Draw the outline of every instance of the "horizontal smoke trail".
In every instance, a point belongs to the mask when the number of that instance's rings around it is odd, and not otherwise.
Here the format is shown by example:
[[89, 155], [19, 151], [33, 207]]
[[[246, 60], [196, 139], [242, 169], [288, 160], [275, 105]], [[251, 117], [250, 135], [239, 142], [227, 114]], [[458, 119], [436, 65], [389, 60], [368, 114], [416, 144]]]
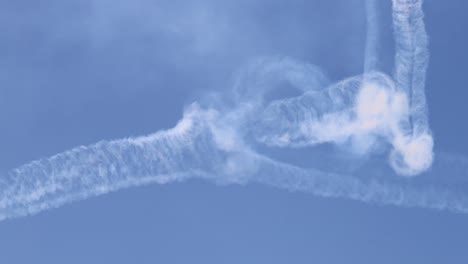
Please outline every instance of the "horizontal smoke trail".
[[[454, 187], [461, 184], [468, 185], [466, 179], [458, 179], [452, 184], [443, 179], [444, 185], [437, 184], [437, 179], [426, 182], [406, 181], [402, 179], [393, 180], [377, 175], [389, 172], [375, 171], [376, 175], [365, 175], [375, 173], [371, 170], [361, 175], [345, 175], [298, 167], [277, 161], [252, 151], [247, 148], [238, 148], [222, 143], [228, 134], [212, 125], [223, 121], [216, 120], [221, 116], [212, 110], [206, 111], [194, 105], [186, 111], [183, 119], [173, 129], [138, 138], [99, 142], [94, 145], [73, 149], [46, 159], [39, 160], [15, 169], [0, 185], [0, 220], [34, 214], [44, 210], [55, 208], [70, 202], [84, 199], [124, 188], [152, 183], [163, 184], [182, 181], [192, 178], [204, 179], [223, 184], [243, 184], [255, 182], [293, 191], [307, 192], [324, 197], [336, 197], [345, 198], [378, 204], [387, 204], [408, 207], [419, 207], [468, 213], [468, 196]], [[459, 170], [466, 174], [468, 162], [464, 160], [464, 164]], [[443, 164], [442, 169], [446, 169], [448, 164]]]
[[[35, 161], [20, 167], [10, 172], [8, 176], [1, 179], [0, 186], [0, 219], [37, 213], [43, 210], [56, 207], [74, 200], [84, 199], [93, 196], [126, 187], [139, 185], [154, 182], [162, 184], [168, 182], [183, 180], [189, 176], [187, 172], [191, 175], [201, 171], [206, 167], [214, 168], [219, 162], [215, 150], [210, 150], [211, 145], [211, 136], [205, 133], [204, 123], [196, 118], [206, 118], [198, 114], [195, 107], [177, 126], [170, 130], [158, 132], [149, 136], [111, 141], [103, 141], [87, 147], [82, 146], [48, 158]], [[213, 156], [200, 155], [204, 153], [213, 154]]]
[[[257, 140], [267, 145], [285, 147], [289, 146], [298, 147], [311, 146], [326, 142], [339, 143], [354, 135], [367, 133], [367, 123], [360, 121], [356, 115], [356, 108], [359, 103], [359, 97], [362, 92], [362, 86], [373, 84], [382, 90], [391, 92], [393, 88], [393, 81], [387, 76], [378, 72], [372, 72], [362, 76], [351, 77], [333, 84], [323, 90], [306, 92], [300, 96], [271, 102], [263, 111], [259, 122], [261, 126], [255, 126], [255, 135]], [[385, 126], [391, 125], [392, 121], [382, 117], [381, 121], [385, 121]]]
[[[462, 167], [456, 169], [450, 168], [449, 164], [453, 162], [453, 157], [446, 157], [451, 161], [445, 160], [439, 161], [440, 170], [435, 170], [422, 177], [427, 177], [431, 179], [420, 182], [414, 180], [410, 182], [399, 179], [394, 181], [380, 177], [389, 172], [379, 170], [364, 173], [360, 175], [345, 175], [325, 172], [313, 169], [308, 170], [275, 161], [262, 157], [263, 162], [257, 175], [252, 180], [259, 183], [293, 191], [307, 192], [321, 197], [342, 198], [350, 199], [373, 204], [391, 205], [410, 208], [415, 207], [439, 210], [446, 210], [458, 213], [468, 213], [468, 196], [465, 191], [468, 184], [466, 177], [468, 173], [468, 159], [457, 157], [459, 161], [456, 165]], [[438, 178], [442, 175], [446, 176], [447, 169], [459, 176], [449, 175], [454, 181], [450, 183], [445, 178]]]

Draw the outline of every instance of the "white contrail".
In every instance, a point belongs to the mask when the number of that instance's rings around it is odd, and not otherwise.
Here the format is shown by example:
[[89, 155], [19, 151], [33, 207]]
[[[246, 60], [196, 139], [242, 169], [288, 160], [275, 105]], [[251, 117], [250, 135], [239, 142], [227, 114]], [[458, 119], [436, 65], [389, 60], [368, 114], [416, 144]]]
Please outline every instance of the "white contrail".
[[378, 71], [377, 66], [379, 60], [378, 56], [379, 42], [379, 27], [378, 1], [380, 0], [365, 0], [366, 14], [366, 31], [367, 29], [365, 46], [364, 65], [364, 74], [374, 71]]
[[193, 173], [205, 166], [215, 165], [217, 156], [204, 156], [200, 153], [217, 154], [205, 148], [210, 147], [208, 135], [204, 134], [204, 122], [199, 124], [194, 113], [185, 117], [175, 128], [143, 137], [101, 142], [90, 146], [82, 146], [48, 158], [35, 161], [11, 171], [7, 177], [2, 178], [0, 185], [0, 219], [36, 213], [45, 209], [57, 207], [65, 203], [78, 199], [82, 199], [126, 187], [152, 182], [162, 183], [184, 179], [188, 170]]
[[396, 51], [395, 70], [395, 80], [397, 87], [410, 95], [411, 119], [412, 129], [415, 136], [430, 132], [428, 121], [428, 115], [427, 106], [424, 88], [429, 57], [428, 44], [428, 39], [423, 20], [424, 16], [422, 9], [422, 0], [393, 0], [393, 24], [394, 30]]
[[[183, 119], [172, 129], [147, 136], [135, 138], [101, 142], [87, 147], [81, 147], [44, 159], [36, 161], [13, 170], [8, 177], [1, 181], [0, 219], [29, 215], [74, 201], [84, 199], [128, 187], [154, 183], [162, 184], [194, 178], [209, 180], [224, 184], [256, 182], [292, 191], [303, 191], [326, 197], [339, 197], [380, 204], [389, 204], [407, 207], [418, 207], [447, 210], [468, 213], [468, 196], [455, 188], [458, 184], [466, 184], [467, 180], [459, 179], [452, 183], [442, 178], [442, 185], [436, 183], [440, 178], [432, 179], [429, 175], [426, 181], [408, 181], [404, 178], [394, 179], [383, 177], [389, 172], [384, 170], [370, 170], [353, 175], [346, 175], [312, 169], [305, 169], [277, 161], [255, 152], [245, 146], [230, 134], [229, 128], [224, 128], [226, 121], [235, 122], [230, 117], [226, 117], [213, 110], [204, 110], [194, 104], [186, 111]], [[464, 159], [461, 173], [466, 173], [467, 163]], [[435, 171], [431, 177], [438, 177]], [[443, 164], [442, 168], [446, 168], [448, 164]]]
[[263, 157], [263, 162], [261, 168], [252, 180], [264, 184], [287, 190], [307, 192], [323, 197], [345, 198], [374, 204], [391, 205], [406, 207], [417, 207], [429, 209], [444, 210], [460, 213], [468, 213], [468, 196], [465, 191], [468, 184], [466, 177], [468, 161], [462, 157], [462, 163], [456, 163], [464, 168], [451, 169], [451, 173], [456, 173], [460, 177], [465, 176], [465, 179], [456, 179], [451, 182], [443, 178], [449, 163], [440, 160], [441, 170], [433, 171], [424, 176], [430, 178], [425, 181], [404, 181], [386, 179], [383, 174], [388, 172], [376, 170], [367, 172], [360, 175], [345, 175], [325, 172], [312, 169], [305, 169], [282, 163]]
[[[368, 0], [368, 28], [365, 73], [331, 85], [319, 67], [286, 58], [268, 58], [255, 61], [241, 71], [228, 98], [201, 106], [195, 103], [187, 108], [182, 119], [174, 128], [142, 137], [100, 142], [90, 146], [79, 147], [48, 158], [35, 161], [13, 170], [0, 180], [0, 220], [32, 214], [78, 200], [129, 187], [152, 183], [162, 184], [196, 178], [208, 180], [223, 184], [256, 182], [293, 191], [303, 191], [326, 197], [339, 197], [379, 204], [390, 204], [399, 206], [428, 208], [468, 213], [468, 196], [462, 189], [468, 185], [468, 160], [441, 153], [431, 169], [433, 142], [427, 120], [427, 112], [424, 94], [424, 79], [428, 61], [427, 42], [420, 0], [393, 0], [393, 15], [397, 54], [394, 79], [385, 74], [376, 71], [378, 34], [375, 23], [376, 0]], [[269, 148], [310, 148], [325, 143], [351, 149], [351, 155], [367, 157], [372, 156], [364, 166], [345, 172], [337, 170], [340, 164], [332, 160], [328, 170], [300, 167], [271, 158], [268, 154]], [[293, 98], [269, 100], [267, 94], [273, 92], [277, 84], [286, 81], [303, 95]], [[416, 178], [396, 177], [382, 160], [382, 152], [391, 146], [390, 164], [395, 172], [404, 175], [423, 174]], [[448, 168], [451, 175], [444, 175]]]

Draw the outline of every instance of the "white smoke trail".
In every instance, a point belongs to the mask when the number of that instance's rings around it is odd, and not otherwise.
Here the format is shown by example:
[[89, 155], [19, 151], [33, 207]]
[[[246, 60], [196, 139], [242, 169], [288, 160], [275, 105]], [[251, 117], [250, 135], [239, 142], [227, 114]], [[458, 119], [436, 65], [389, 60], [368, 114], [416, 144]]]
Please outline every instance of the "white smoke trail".
[[91, 146], [76, 148], [46, 159], [41, 159], [20, 167], [10, 172], [8, 176], [3, 178], [0, 184], [0, 219], [8, 217], [32, 214], [48, 208], [52, 208], [73, 200], [85, 198], [125, 187], [152, 182], [162, 183], [184, 179], [188, 169], [194, 175], [199, 168], [216, 164], [216, 155], [210, 157], [199, 155], [199, 153], [216, 154], [209, 150], [205, 149], [210, 147], [208, 135], [204, 133], [203, 123], [197, 121], [196, 110], [189, 114], [174, 128], [167, 131], [159, 132], [149, 136], [111, 141], [103, 141]]
[[397, 145], [391, 155], [393, 168], [401, 173], [412, 174], [417, 174], [420, 170], [414, 170], [411, 165], [412, 161], [419, 164], [421, 169], [425, 169], [432, 163], [433, 157], [432, 149], [433, 147], [433, 138], [429, 127], [427, 105], [424, 91], [426, 70], [427, 70], [429, 57], [428, 46], [428, 40], [423, 19], [424, 15], [422, 9], [423, 0], [392, 0], [393, 12], [393, 23], [396, 49], [395, 64], [395, 80], [397, 88], [407, 94], [409, 101], [409, 114], [407, 118], [401, 120], [400, 126], [402, 129], [402, 133], [397, 140]]
[[393, 0], [393, 23], [395, 35], [396, 48], [395, 67], [395, 80], [398, 88], [409, 94], [411, 99], [410, 106], [411, 120], [413, 131], [415, 136], [431, 132], [429, 130], [427, 107], [424, 88], [425, 84], [425, 78], [429, 58], [428, 43], [428, 39], [423, 20], [424, 15], [422, 9], [422, 0]]
[[378, 55], [379, 41], [379, 26], [378, 0], [365, 0], [366, 14], [366, 31], [367, 29], [366, 37], [364, 63], [364, 74], [374, 71], [378, 71], [377, 66], [379, 60]]
[[[371, 24], [366, 47], [365, 75], [352, 77], [330, 85], [320, 68], [286, 58], [270, 58], [256, 61], [241, 72], [228, 99], [213, 106], [200, 106], [196, 103], [187, 108], [181, 121], [172, 129], [142, 137], [100, 142], [94, 145], [78, 148], [22, 166], [12, 171], [0, 180], [0, 220], [32, 214], [68, 203], [127, 187], [153, 183], [161, 184], [195, 178], [200, 178], [224, 184], [256, 182], [293, 191], [303, 191], [326, 197], [339, 197], [380, 204], [428, 208], [468, 213], [468, 196], [462, 189], [467, 186], [468, 162], [464, 159], [459, 160], [440, 154], [432, 170], [432, 137], [428, 126], [424, 87], [424, 78], [427, 65], [427, 37], [425, 33], [420, 0], [393, 0], [394, 26], [397, 51], [395, 67], [395, 80], [383, 73], [376, 72], [376, 47], [378, 31]], [[334, 159], [327, 170], [300, 167], [268, 157], [264, 148], [309, 148], [324, 144], [352, 147], [352, 155], [374, 156], [362, 167], [343, 173], [335, 168], [341, 165]], [[269, 101], [267, 96], [278, 83], [285, 81], [303, 94], [298, 97]], [[382, 161], [382, 149], [386, 151], [391, 146], [390, 164], [397, 173], [407, 175], [424, 174], [417, 178], [389, 177], [392, 173]], [[376, 1], [368, 0], [369, 25], [375, 21]], [[449, 165], [454, 176], [441, 177]]]
[[[326, 197], [339, 197], [380, 204], [389, 204], [408, 207], [418, 207], [449, 210], [457, 212], [468, 213], [468, 196], [456, 187], [468, 182], [458, 179], [451, 183], [443, 180], [443, 185], [437, 183], [440, 170], [426, 176], [426, 181], [410, 182], [403, 179], [390, 179], [383, 177], [389, 171], [367, 169], [355, 172], [360, 175], [345, 175], [313, 169], [306, 169], [277, 161], [257, 153], [246, 147], [226, 125], [235, 123], [234, 118], [238, 113], [226, 117], [213, 110], [204, 110], [195, 104], [186, 111], [182, 120], [172, 129], [143, 137], [110, 141], [103, 141], [87, 147], [81, 147], [44, 159], [36, 161], [13, 170], [7, 178], [3, 178], [1, 184], [0, 219], [29, 215], [60, 206], [64, 204], [128, 187], [154, 183], [162, 184], [194, 178], [209, 180], [224, 184], [235, 183], [241, 184], [256, 182], [292, 191], [303, 191]], [[455, 164], [463, 164], [459, 170], [461, 175], [466, 172], [468, 162], [464, 160]], [[448, 164], [443, 164], [442, 168], [446, 168]]]

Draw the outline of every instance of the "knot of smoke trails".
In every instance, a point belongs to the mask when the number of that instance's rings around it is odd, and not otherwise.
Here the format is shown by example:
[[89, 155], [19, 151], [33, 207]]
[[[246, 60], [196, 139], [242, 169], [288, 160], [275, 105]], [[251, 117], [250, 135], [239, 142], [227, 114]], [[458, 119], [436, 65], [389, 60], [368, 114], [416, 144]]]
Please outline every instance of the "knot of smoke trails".
[[[432, 169], [428, 171], [433, 161], [433, 141], [427, 118], [427, 108], [424, 90], [425, 74], [428, 62], [427, 37], [424, 26], [421, 0], [393, 0], [393, 23], [396, 44], [395, 71], [391, 78], [377, 69], [377, 35], [375, 10], [378, 0], [367, 0], [368, 30], [363, 74], [331, 84], [318, 67], [283, 58], [272, 58], [259, 60], [245, 68], [240, 74], [229, 97], [232, 107], [202, 105], [195, 103], [187, 108], [182, 119], [174, 128], [141, 137], [99, 142], [93, 145], [80, 147], [18, 167], [0, 179], [0, 220], [32, 214], [78, 200], [128, 187], [152, 183], [164, 184], [197, 177], [225, 184], [255, 182], [293, 191], [303, 191], [326, 197], [340, 197], [367, 202], [448, 210], [468, 213], [468, 197], [460, 187], [460, 182], [466, 185], [466, 179], [436, 177], [449, 171], [466, 177], [468, 165], [465, 159], [439, 156]], [[385, 170], [368, 167], [355, 173], [344, 174], [316, 168], [305, 168], [282, 162], [260, 153], [255, 144], [276, 147], [314, 147], [327, 143], [348, 147], [354, 155], [370, 155], [381, 145], [390, 145], [389, 163], [396, 173], [409, 176], [425, 173], [427, 177], [384, 177]], [[299, 96], [278, 100], [269, 100], [267, 95], [280, 81], [285, 81], [299, 91]]]
[[[367, 154], [384, 141], [393, 147], [390, 157], [390, 164], [397, 173], [408, 176], [414, 176], [428, 169], [433, 162], [433, 140], [428, 128], [424, 134], [414, 135], [406, 125], [411, 119], [409, 94], [396, 88], [392, 78], [380, 72], [371, 72], [346, 79], [334, 84], [328, 84], [322, 72], [315, 66], [301, 63], [285, 58], [268, 58], [256, 61], [243, 71], [234, 89], [237, 107], [249, 106], [250, 116], [247, 120], [250, 124], [242, 124], [253, 129], [255, 140], [269, 146], [284, 147], [307, 147], [325, 143], [332, 143], [340, 145], [349, 145], [356, 154]], [[285, 81], [298, 90], [304, 93], [300, 96], [266, 102], [266, 94], [280, 81]], [[230, 122], [233, 126], [237, 122]]]

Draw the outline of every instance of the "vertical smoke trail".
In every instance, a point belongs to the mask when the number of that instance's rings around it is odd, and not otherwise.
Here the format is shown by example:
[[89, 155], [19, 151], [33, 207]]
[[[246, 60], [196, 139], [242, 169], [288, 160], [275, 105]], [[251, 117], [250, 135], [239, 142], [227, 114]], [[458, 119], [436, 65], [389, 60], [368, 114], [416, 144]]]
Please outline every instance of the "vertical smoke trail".
[[396, 54], [395, 59], [395, 80], [397, 87], [410, 96], [410, 111], [413, 134], [416, 137], [420, 135], [430, 133], [428, 121], [428, 112], [424, 88], [425, 84], [426, 72], [428, 65], [429, 56], [428, 47], [428, 40], [423, 19], [424, 15], [422, 9], [422, 0], [393, 0], [393, 23], [395, 35]]
[[404, 92], [407, 96], [409, 105], [409, 112], [407, 118], [403, 118], [400, 123], [400, 131], [396, 136], [394, 142], [395, 149], [391, 152], [390, 160], [393, 167], [402, 174], [412, 175], [416, 175], [430, 167], [433, 161], [433, 138], [429, 126], [427, 105], [424, 88], [429, 57], [428, 44], [428, 40], [423, 19], [424, 15], [422, 9], [423, 0], [392, 0], [393, 16], [393, 23], [396, 53], [395, 58], [395, 70], [394, 77], [397, 89]]
[[378, 0], [365, 0], [366, 14], [366, 40], [365, 44], [364, 65], [364, 74], [368, 73], [372, 71], [376, 71], [379, 58], [378, 59], [379, 37], [379, 27], [378, 10], [377, 6], [378, 4]]

